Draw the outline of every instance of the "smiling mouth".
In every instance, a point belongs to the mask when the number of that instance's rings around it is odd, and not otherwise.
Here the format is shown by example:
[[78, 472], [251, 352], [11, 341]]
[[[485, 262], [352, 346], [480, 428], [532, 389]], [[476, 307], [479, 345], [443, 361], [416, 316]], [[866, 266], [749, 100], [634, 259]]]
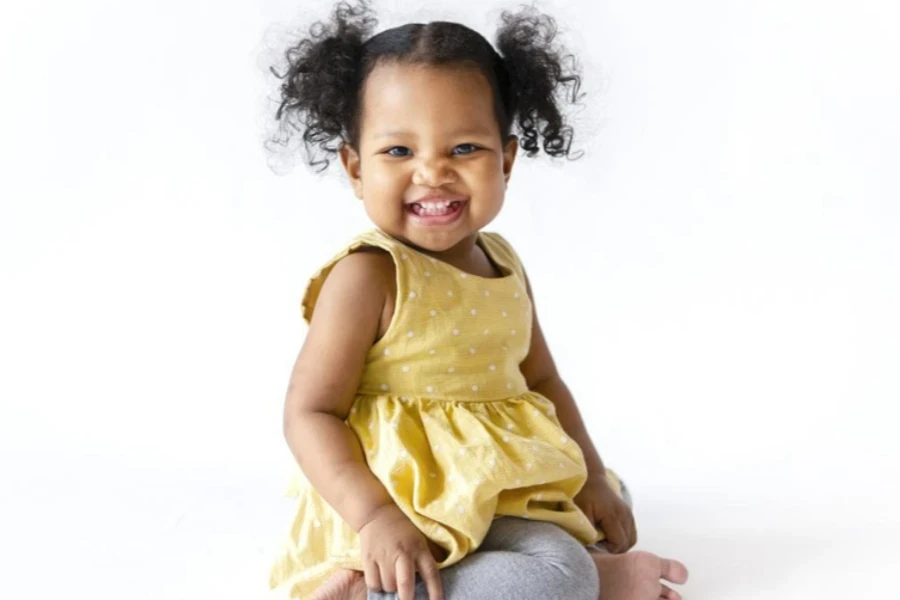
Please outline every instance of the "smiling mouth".
[[406, 210], [414, 215], [424, 217], [439, 217], [451, 215], [459, 211], [465, 202], [461, 201], [442, 201], [440, 202], [417, 202], [406, 205]]

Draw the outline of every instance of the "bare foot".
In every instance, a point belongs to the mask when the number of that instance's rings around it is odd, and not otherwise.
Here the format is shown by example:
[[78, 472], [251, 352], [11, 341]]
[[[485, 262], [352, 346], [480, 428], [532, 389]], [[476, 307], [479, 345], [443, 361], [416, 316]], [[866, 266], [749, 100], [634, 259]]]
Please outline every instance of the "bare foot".
[[343, 569], [336, 573], [315, 591], [317, 592], [307, 600], [366, 600], [367, 596], [367, 589], [363, 573], [356, 571]]
[[651, 553], [643, 551], [633, 551], [622, 554], [611, 554], [607, 552], [590, 552], [597, 567], [600, 581], [600, 600], [681, 600], [681, 595], [667, 586], [661, 583], [661, 579], [681, 585], [687, 581], [688, 575], [686, 567], [678, 561], [659, 557]]

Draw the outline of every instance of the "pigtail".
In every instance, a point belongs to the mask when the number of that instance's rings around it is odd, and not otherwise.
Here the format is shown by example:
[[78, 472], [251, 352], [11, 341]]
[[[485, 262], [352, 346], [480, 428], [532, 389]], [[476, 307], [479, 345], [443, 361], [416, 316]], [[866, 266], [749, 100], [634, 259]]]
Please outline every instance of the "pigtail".
[[540, 151], [539, 137], [543, 139], [543, 150], [552, 157], [569, 156], [574, 130], [566, 123], [560, 108], [562, 102], [576, 103], [584, 96], [579, 94], [581, 79], [576, 58], [554, 43], [558, 30], [555, 19], [538, 11], [533, 7], [524, 7], [520, 13], [504, 11], [501, 16], [502, 25], [497, 31], [496, 46], [502, 58], [508, 81], [507, 115], [510, 120], [514, 119], [518, 126], [521, 146], [530, 158]]
[[281, 103], [274, 117], [280, 121], [280, 128], [271, 143], [286, 147], [296, 131], [302, 132], [302, 142], [308, 164], [319, 172], [324, 171], [338, 152], [342, 142], [350, 142], [352, 125], [357, 106], [360, 74], [362, 66], [363, 45], [377, 23], [367, 0], [358, 0], [357, 6], [342, 1], [336, 6], [329, 22], [317, 21], [309, 28], [308, 35], [285, 51], [286, 71], [281, 75], [271, 66], [270, 71], [277, 77], [284, 80], [280, 87]]

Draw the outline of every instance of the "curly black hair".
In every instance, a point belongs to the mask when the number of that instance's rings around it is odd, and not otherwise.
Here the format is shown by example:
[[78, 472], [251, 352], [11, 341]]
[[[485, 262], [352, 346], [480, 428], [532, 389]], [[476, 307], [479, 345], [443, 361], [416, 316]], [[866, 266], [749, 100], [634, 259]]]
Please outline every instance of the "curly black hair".
[[552, 157], [579, 158], [570, 154], [573, 132], [561, 111], [561, 104], [566, 101], [577, 104], [584, 95], [579, 93], [581, 79], [577, 59], [555, 43], [558, 32], [556, 20], [526, 5], [517, 12], [503, 11], [496, 37], [496, 50], [480, 33], [458, 23], [436, 21], [426, 24], [411, 23], [371, 35], [377, 23], [368, 0], [356, 0], [356, 5], [343, 0], [337, 4], [329, 22], [317, 21], [308, 29], [308, 34], [286, 50], [287, 70], [280, 75], [273, 66], [269, 70], [283, 82], [280, 87], [281, 102], [275, 116], [280, 122], [278, 133], [267, 143], [286, 147], [295, 132], [301, 132], [308, 165], [324, 172], [344, 142], [359, 150], [361, 92], [367, 77], [380, 62], [403, 62], [409, 64], [474, 66], [486, 76], [494, 93], [495, 113], [504, 142], [510, 138], [512, 126], [517, 124], [521, 147], [530, 158], [542, 150]]

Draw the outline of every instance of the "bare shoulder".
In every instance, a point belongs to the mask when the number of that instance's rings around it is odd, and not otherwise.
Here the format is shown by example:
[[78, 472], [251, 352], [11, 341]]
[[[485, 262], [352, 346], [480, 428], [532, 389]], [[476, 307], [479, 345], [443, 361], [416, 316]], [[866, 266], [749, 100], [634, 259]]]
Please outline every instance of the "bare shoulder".
[[329, 303], [350, 304], [360, 307], [365, 306], [382, 306], [386, 298], [391, 295], [394, 286], [395, 266], [389, 253], [379, 248], [362, 247], [338, 261], [331, 270], [322, 286], [317, 304], [327, 308]]
[[345, 295], [349, 294], [353, 302], [369, 303], [378, 300], [383, 301], [392, 295], [396, 268], [390, 254], [379, 248], [373, 248], [366, 246], [347, 255], [335, 264], [322, 286], [319, 302], [327, 302], [335, 300], [335, 294]]
[[382, 280], [386, 279], [387, 283], [392, 283], [394, 280], [396, 268], [392, 257], [389, 252], [381, 248], [370, 246], [362, 246], [354, 251], [339, 262], [345, 264], [345, 269], [365, 271], [368, 276], [372, 278]]
[[337, 262], [325, 279], [316, 304], [316, 309], [310, 322], [310, 332], [320, 329], [331, 331], [344, 331], [351, 328], [362, 334], [372, 344], [383, 336], [392, 320], [396, 295], [396, 267], [390, 253], [377, 247], [363, 246]]
[[366, 248], [352, 253], [338, 261], [331, 270], [322, 285], [310, 323], [309, 330], [293, 370], [286, 407], [287, 415], [302, 409], [330, 412], [344, 418], [348, 411], [363, 370], [367, 353], [378, 337], [386, 303], [393, 297], [393, 260], [389, 254], [379, 250], [373, 251]]

